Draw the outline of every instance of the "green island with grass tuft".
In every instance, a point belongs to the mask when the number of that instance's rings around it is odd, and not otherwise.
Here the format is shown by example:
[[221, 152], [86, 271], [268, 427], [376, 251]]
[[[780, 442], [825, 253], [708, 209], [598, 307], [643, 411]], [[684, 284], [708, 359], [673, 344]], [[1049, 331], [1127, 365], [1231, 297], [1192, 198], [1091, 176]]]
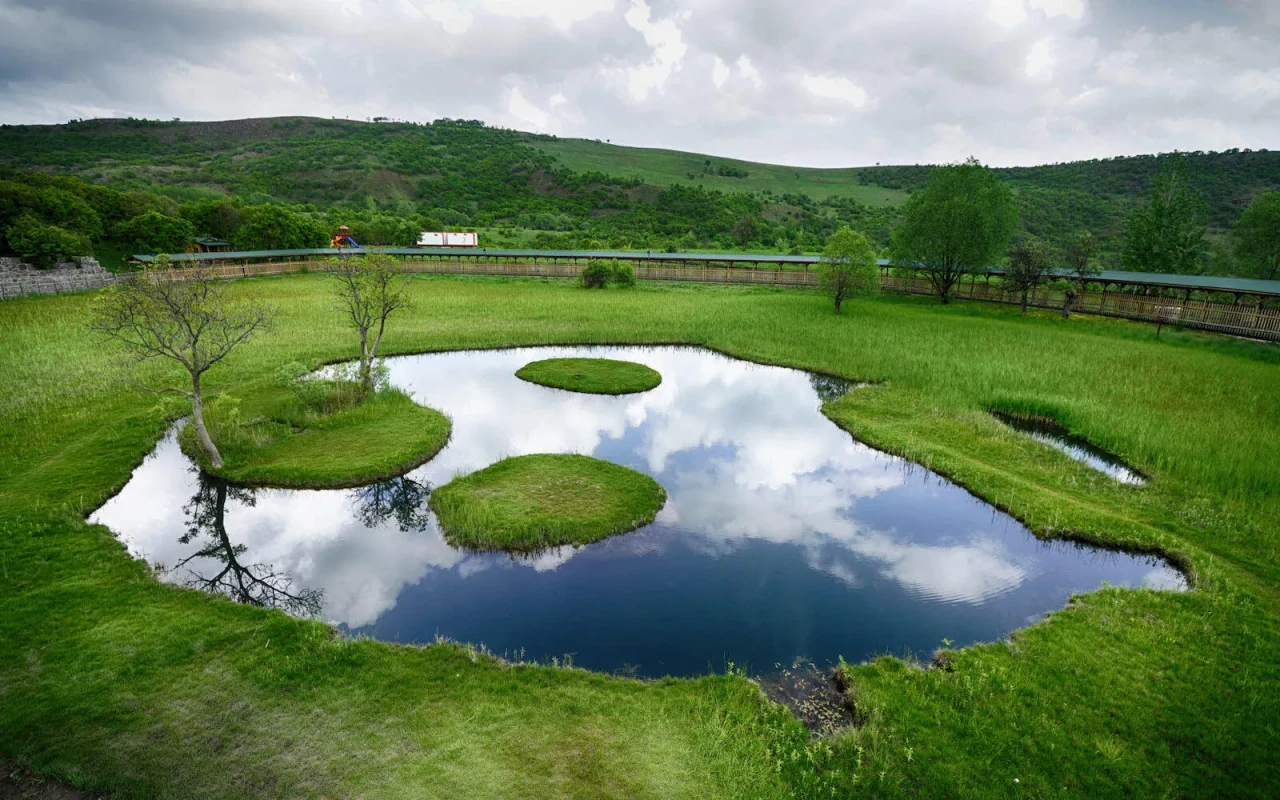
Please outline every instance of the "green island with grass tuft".
[[433, 458], [450, 439], [451, 421], [437, 410], [419, 405], [399, 389], [383, 388], [362, 397], [347, 384], [325, 380], [308, 380], [310, 393], [300, 396], [286, 387], [270, 383], [253, 385], [215, 399], [206, 409], [206, 418], [226, 464], [215, 470], [197, 441], [193, 425], [184, 426], [179, 438], [183, 451], [210, 473], [242, 485], [307, 488], [340, 488], [358, 486], [403, 474]]
[[661, 374], [647, 366], [633, 362], [598, 358], [552, 358], [529, 363], [516, 372], [516, 376], [526, 381], [553, 388], [585, 393], [617, 395], [644, 392], [657, 387], [662, 381]]
[[469, 549], [531, 552], [562, 545], [583, 545], [635, 529], [651, 522], [666, 500], [665, 490], [649, 476], [610, 462], [575, 454], [533, 454], [505, 459], [479, 471], [457, 478], [432, 492], [429, 505], [437, 515], [448, 543]]

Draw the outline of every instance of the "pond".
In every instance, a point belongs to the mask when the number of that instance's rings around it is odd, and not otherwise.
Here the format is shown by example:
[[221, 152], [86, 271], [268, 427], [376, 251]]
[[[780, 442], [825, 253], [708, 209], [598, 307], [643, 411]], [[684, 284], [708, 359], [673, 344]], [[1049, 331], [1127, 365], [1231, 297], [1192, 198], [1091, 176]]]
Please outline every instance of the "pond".
[[[168, 435], [120, 492], [90, 518], [111, 527], [135, 555], [159, 566], [161, 579], [329, 620], [347, 632], [396, 642], [423, 643], [442, 637], [473, 643], [499, 655], [647, 676], [690, 675], [723, 670], [729, 661], [763, 675], [804, 657], [821, 664], [887, 653], [923, 657], [947, 639], [956, 646], [997, 639], [1066, 603], [1070, 594], [1110, 584], [1182, 589], [1183, 577], [1166, 562], [1059, 542], [1040, 542], [1016, 521], [927, 470], [858, 443], [819, 413], [822, 400], [849, 388], [838, 381], [788, 369], [755, 365], [692, 347], [547, 347], [390, 358], [391, 382], [453, 418], [453, 439], [435, 459], [403, 478], [353, 490], [305, 491], [236, 488], [201, 475]], [[429, 488], [512, 455], [576, 451], [651, 474], [670, 495], [653, 525], [591, 545], [521, 557], [461, 551], [445, 544], [426, 505]], [[618, 397], [577, 394], [526, 383], [513, 374], [529, 361], [567, 355], [640, 361], [662, 373], [662, 384], [647, 393]]]
[[1146, 478], [1117, 457], [1081, 438], [1070, 435], [1066, 429], [1049, 421], [1033, 419], [992, 411], [994, 417], [1010, 427], [1058, 450], [1073, 459], [1122, 483], [1137, 486], [1146, 484]]

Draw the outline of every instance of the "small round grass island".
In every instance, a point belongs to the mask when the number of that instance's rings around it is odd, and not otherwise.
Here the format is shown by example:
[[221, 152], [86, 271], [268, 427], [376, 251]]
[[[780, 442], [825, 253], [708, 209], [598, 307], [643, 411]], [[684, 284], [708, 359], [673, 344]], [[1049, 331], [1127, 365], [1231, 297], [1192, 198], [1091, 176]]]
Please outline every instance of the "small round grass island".
[[626, 361], [596, 358], [552, 358], [529, 363], [516, 372], [516, 376], [526, 381], [549, 387], [584, 393], [615, 395], [644, 392], [657, 387], [662, 379], [660, 373], [642, 364]]
[[649, 476], [610, 462], [575, 454], [534, 454], [504, 459], [486, 468], [457, 478], [432, 492], [429, 503], [449, 544], [467, 549], [531, 552], [562, 545], [582, 545], [636, 529], [651, 522], [666, 500], [665, 490]]

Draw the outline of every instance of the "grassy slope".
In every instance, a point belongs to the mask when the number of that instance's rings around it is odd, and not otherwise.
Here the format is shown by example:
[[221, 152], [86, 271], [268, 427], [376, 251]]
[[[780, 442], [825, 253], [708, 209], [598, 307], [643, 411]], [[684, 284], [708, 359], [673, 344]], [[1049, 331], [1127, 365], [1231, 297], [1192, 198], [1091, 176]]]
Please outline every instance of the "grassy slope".
[[555, 388], [588, 393], [615, 395], [647, 391], [661, 384], [661, 375], [647, 366], [630, 362], [607, 359], [560, 358], [540, 360], [526, 365], [516, 372], [517, 377], [527, 381]]
[[[887, 661], [853, 669], [855, 698], [870, 721], [852, 736], [813, 744], [736, 676], [645, 684], [541, 667], [506, 668], [456, 647], [411, 648], [331, 639], [322, 626], [156, 583], [104, 529], [83, 525], [82, 516], [120, 485], [164, 428], [149, 399], [109, 381], [109, 363], [80, 327], [88, 296], [67, 296], [0, 303], [0, 627], [0, 750], [73, 782], [149, 795], [235, 797], [249, 794], [355, 796], [777, 796], [817, 793], [819, 780], [880, 795], [1004, 796], [1017, 787], [1031, 795], [1151, 796], [1270, 795], [1280, 779], [1273, 754], [1280, 741], [1280, 553], [1280, 357], [1275, 348], [1176, 334], [1154, 341], [1150, 329], [1095, 319], [1019, 318], [1014, 310], [893, 298], [856, 303], [840, 318], [815, 294], [757, 289], [668, 287], [595, 294], [552, 282], [421, 279], [411, 283], [420, 313], [397, 322], [387, 344], [395, 352], [545, 342], [692, 342], [760, 360], [886, 383], [831, 405], [827, 413], [857, 435], [951, 475], [1043, 532], [1177, 552], [1190, 560], [1199, 590], [1181, 596], [1134, 590], [1098, 592], [1005, 642], [957, 653], [955, 672], [921, 672]], [[352, 341], [327, 310], [323, 279], [305, 276], [240, 283], [235, 291], [271, 298], [284, 309], [279, 329], [209, 376], [214, 388], [267, 378], [282, 361], [326, 361], [351, 355]], [[1145, 489], [1124, 488], [996, 424], [982, 410], [992, 405], [1046, 412], [1155, 477]]]
[[[776, 194], [804, 194], [819, 200], [834, 196], [851, 197], [869, 206], [896, 206], [905, 202], [907, 192], [858, 183], [858, 168], [836, 169], [817, 169], [764, 164], [670, 150], [621, 146], [580, 139], [560, 139], [553, 141], [530, 141], [530, 145], [557, 158], [566, 167], [577, 172], [599, 172], [616, 177], [633, 178], [658, 186], [668, 186], [674, 183], [702, 186], [727, 192], [772, 190]], [[702, 174], [708, 158], [714, 167], [724, 166], [744, 169], [749, 173], [746, 179]], [[688, 178], [690, 172], [700, 177]]]
[[389, 389], [379, 391], [359, 404], [344, 406], [326, 414], [309, 410], [293, 393], [268, 381], [220, 398], [212, 404], [205, 418], [225, 463], [222, 470], [212, 471], [190, 425], [181, 431], [184, 450], [198, 459], [207, 470], [240, 484], [320, 488], [364, 485], [401, 474], [429, 460], [447, 444], [451, 428], [450, 420], [438, 411], [418, 405], [405, 393]]
[[483, 469], [455, 479], [431, 492], [430, 502], [451, 545], [475, 549], [531, 552], [563, 545], [579, 545], [598, 541], [611, 535], [633, 530], [652, 521], [666, 500], [665, 490], [652, 478], [622, 466], [586, 456], [571, 454], [535, 454], [505, 459]]

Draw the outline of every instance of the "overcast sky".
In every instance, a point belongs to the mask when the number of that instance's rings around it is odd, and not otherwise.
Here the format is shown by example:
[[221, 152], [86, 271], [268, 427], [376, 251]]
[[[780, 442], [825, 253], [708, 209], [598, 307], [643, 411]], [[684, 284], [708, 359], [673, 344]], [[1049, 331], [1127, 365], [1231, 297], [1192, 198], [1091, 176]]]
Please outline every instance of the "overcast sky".
[[73, 118], [131, 116], [211, 120], [286, 115], [429, 120], [441, 117], [475, 118], [513, 128], [805, 166], [846, 166], [953, 161], [972, 155], [998, 166], [1175, 150], [1280, 147], [1280, 0], [552, 0], [0, 0], [0, 123], [55, 123]]

